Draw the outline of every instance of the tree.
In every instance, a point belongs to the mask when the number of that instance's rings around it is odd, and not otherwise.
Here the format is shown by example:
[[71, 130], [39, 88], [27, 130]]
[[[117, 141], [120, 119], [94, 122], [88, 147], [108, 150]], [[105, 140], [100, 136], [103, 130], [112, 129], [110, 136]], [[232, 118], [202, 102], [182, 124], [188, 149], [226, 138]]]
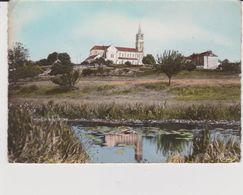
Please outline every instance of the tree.
[[58, 55], [58, 59], [62, 64], [69, 65], [71, 64], [71, 59], [68, 53], [59, 53]]
[[239, 62], [231, 62], [227, 59], [226, 59], [222, 61], [220, 67], [222, 70], [222, 71], [227, 72], [236, 73], [240, 73], [241, 71], [241, 63]]
[[16, 81], [18, 79], [17, 76], [18, 69], [22, 67], [27, 62], [29, 55], [29, 53], [28, 49], [25, 48], [22, 43], [18, 42], [14, 43], [12, 48], [8, 49], [8, 56], [9, 74], [9, 78], [12, 80]]
[[57, 63], [54, 63], [51, 69], [50, 75], [54, 75], [63, 74], [70, 72], [73, 70], [73, 66], [70, 64], [66, 65], [68, 64], [64, 64], [60, 62], [55, 62]]
[[179, 52], [171, 50], [167, 51], [163, 51], [165, 52], [161, 55], [159, 55], [157, 56], [157, 60], [158, 64], [154, 66], [158, 71], [163, 72], [166, 74], [169, 80], [169, 85], [171, 84], [171, 80], [172, 76], [173, 76], [180, 72], [185, 63], [185, 59]]
[[144, 59], [142, 60], [143, 64], [147, 64], [152, 65], [156, 63], [155, 59], [152, 54], [148, 54], [142, 58]]
[[36, 65], [43, 66], [49, 65], [49, 63], [47, 59], [43, 58], [44, 59], [40, 59], [40, 60], [35, 62]]
[[52, 82], [58, 85], [63, 88], [67, 89], [71, 89], [74, 88], [75, 85], [79, 80], [81, 76], [81, 72], [80, 74], [79, 70], [72, 70], [72, 71], [65, 73], [61, 75], [55, 77], [51, 79]]
[[58, 53], [56, 52], [52, 52], [54, 53], [49, 54], [47, 58], [47, 62], [48, 64], [46, 65], [52, 65], [58, 58]]

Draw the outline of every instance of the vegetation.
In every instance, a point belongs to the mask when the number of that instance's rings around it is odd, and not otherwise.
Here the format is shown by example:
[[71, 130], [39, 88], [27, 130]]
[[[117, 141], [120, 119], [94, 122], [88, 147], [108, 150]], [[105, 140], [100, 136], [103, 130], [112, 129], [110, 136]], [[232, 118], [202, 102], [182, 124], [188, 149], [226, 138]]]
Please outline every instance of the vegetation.
[[170, 90], [173, 93], [177, 95], [177, 99], [182, 100], [240, 100], [240, 93], [241, 95], [240, 89], [240, 85], [238, 84], [230, 84], [232, 85], [212, 86], [197, 86], [179, 87], [175, 87]]
[[33, 114], [34, 110], [30, 107], [25, 104], [20, 106], [12, 105], [9, 106], [9, 117], [8, 140], [8, 150], [9, 162], [28, 163], [82, 163], [87, 161], [88, 157], [83, 147], [78, 139], [70, 128], [65, 122], [58, 120], [36, 121], [32, 119]]
[[225, 59], [225, 61], [224, 59], [219, 67], [221, 69], [223, 70], [221, 71], [235, 73], [240, 73], [241, 71], [241, 62], [237, 62], [235, 63], [231, 62], [227, 59]]
[[127, 61], [126, 60], [125, 65], [130, 66], [131, 64], [131, 62], [130, 61]]
[[161, 55], [159, 56], [158, 54], [158, 58], [157, 60], [158, 64], [156, 65], [155, 66], [158, 71], [163, 72], [166, 74], [169, 80], [169, 85], [171, 84], [171, 80], [172, 76], [173, 76], [179, 73], [182, 69], [185, 63], [185, 59], [181, 54], [176, 51], [172, 51], [168, 50], [170, 51], [166, 51]]
[[29, 54], [29, 53], [28, 49], [25, 48], [22, 43], [17, 42], [17, 43], [14, 44], [13, 47], [8, 50], [8, 55], [9, 75], [9, 80], [15, 82], [18, 80], [23, 78], [34, 77], [38, 75], [44, 71], [39, 67], [40, 66], [34, 64], [33, 62], [28, 60]]
[[154, 58], [152, 54], [148, 54], [142, 58], [144, 59], [142, 60], [143, 64], [153, 65], [156, 64], [155, 58]]
[[67, 72], [61, 75], [59, 75], [51, 79], [52, 82], [58, 85], [63, 88], [68, 89], [73, 89], [75, 85], [79, 80], [81, 76], [81, 72], [80, 74], [79, 70], [70, 70], [72, 71], [67, 71]]
[[233, 140], [235, 139], [232, 138], [226, 141], [222, 140], [218, 138], [212, 140], [210, 137], [210, 134], [207, 128], [200, 134], [202, 135], [198, 137], [194, 137], [193, 142], [193, 151], [191, 155], [187, 156], [182, 156], [176, 153], [173, 154], [169, 157], [168, 162], [177, 163], [227, 163], [240, 162], [241, 156], [241, 155], [240, 143]]
[[58, 116], [62, 118], [75, 119], [85, 118], [86, 119], [104, 119], [131, 120], [151, 120], [174, 119], [199, 120], [240, 120], [240, 104], [237, 104], [229, 106], [221, 105], [222, 106], [206, 105], [195, 105], [184, 107], [185, 106], [177, 107], [165, 107], [162, 105], [148, 105], [140, 103], [132, 104], [126, 104], [104, 103], [82, 103], [78, 104], [72, 103], [55, 103], [51, 101], [47, 104], [31, 105], [35, 108], [36, 114], [43, 117]]

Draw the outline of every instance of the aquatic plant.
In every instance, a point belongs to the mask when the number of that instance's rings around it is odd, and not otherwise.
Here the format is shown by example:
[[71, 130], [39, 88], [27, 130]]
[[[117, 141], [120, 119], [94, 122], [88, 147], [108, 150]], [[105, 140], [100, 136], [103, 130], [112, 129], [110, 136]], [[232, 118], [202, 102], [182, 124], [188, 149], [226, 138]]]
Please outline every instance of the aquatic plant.
[[88, 161], [88, 156], [85, 151], [83, 147], [74, 133], [66, 123], [60, 120], [33, 121], [32, 116], [35, 111], [35, 109], [26, 104], [18, 106], [19, 105], [9, 105], [9, 117], [8, 140], [8, 152], [9, 162], [28, 163], [82, 163]]

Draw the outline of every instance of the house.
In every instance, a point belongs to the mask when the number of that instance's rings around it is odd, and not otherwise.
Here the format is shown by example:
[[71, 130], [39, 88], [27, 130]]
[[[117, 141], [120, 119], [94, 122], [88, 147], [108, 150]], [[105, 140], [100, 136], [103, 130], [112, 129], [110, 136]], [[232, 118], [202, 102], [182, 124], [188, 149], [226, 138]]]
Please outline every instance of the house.
[[196, 54], [195, 53], [186, 58], [189, 61], [193, 62], [199, 70], [200, 69], [216, 69], [218, 66], [219, 65], [218, 56], [214, 54], [211, 50], [205, 52]]
[[144, 56], [144, 34], [142, 33], [140, 25], [139, 24], [138, 34], [137, 32], [136, 37], [135, 48], [123, 47], [119, 47], [111, 45], [106, 46], [98, 45], [93, 46], [90, 50], [90, 54], [88, 58], [84, 61], [89, 63], [93, 61], [98, 58], [102, 57], [106, 60], [110, 60], [115, 64], [124, 64], [127, 62], [129, 62], [134, 65], [143, 65], [142, 60]]

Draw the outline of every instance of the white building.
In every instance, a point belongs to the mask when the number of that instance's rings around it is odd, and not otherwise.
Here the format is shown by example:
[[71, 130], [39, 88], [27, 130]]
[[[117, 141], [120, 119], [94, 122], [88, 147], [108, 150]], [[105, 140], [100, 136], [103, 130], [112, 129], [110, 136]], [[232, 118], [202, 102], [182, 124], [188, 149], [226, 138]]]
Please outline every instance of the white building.
[[192, 54], [191, 56], [187, 57], [187, 59], [193, 62], [197, 67], [197, 68], [206, 69], [216, 69], [218, 66], [219, 65], [218, 56], [213, 53], [213, 52], [209, 50], [210, 51], [207, 51], [202, 53], [196, 54]]
[[96, 59], [102, 57], [106, 60], [110, 60], [115, 64], [123, 64], [127, 62], [129, 62], [132, 64], [136, 65], [140, 65], [142, 64], [142, 60], [144, 56], [144, 34], [142, 33], [140, 25], [139, 26], [138, 32], [136, 35], [136, 39], [135, 48], [122, 47], [112, 46], [114, 45], [104, 46], [96, 45], [91, 48], [90, 51], [90, 55], [85, 61], [90, 63], [91, 62]]

